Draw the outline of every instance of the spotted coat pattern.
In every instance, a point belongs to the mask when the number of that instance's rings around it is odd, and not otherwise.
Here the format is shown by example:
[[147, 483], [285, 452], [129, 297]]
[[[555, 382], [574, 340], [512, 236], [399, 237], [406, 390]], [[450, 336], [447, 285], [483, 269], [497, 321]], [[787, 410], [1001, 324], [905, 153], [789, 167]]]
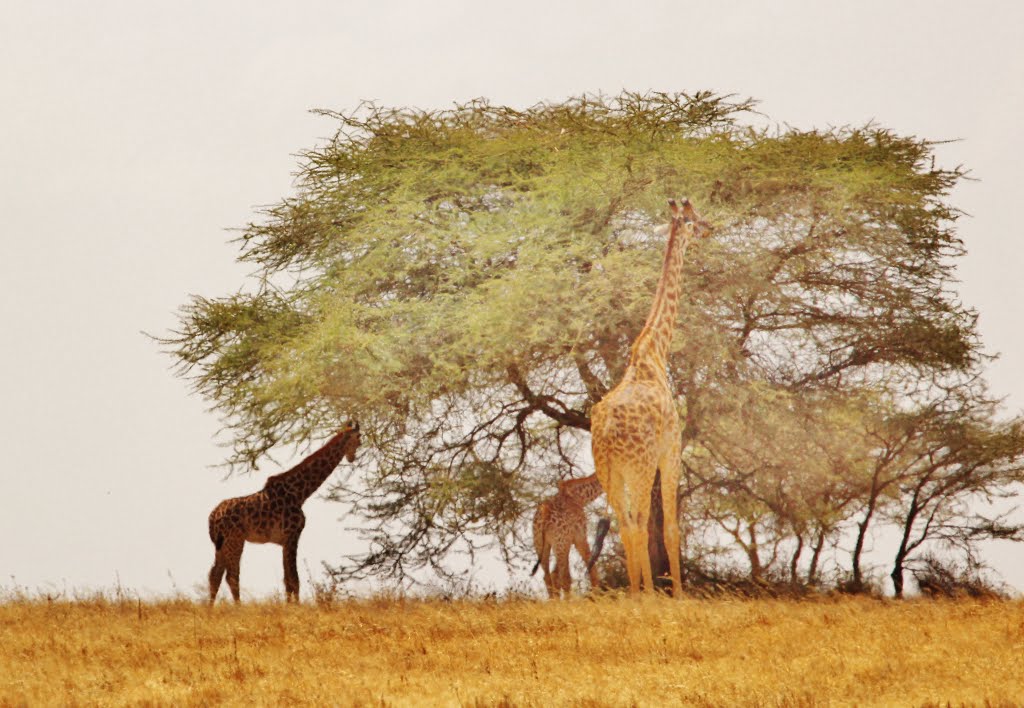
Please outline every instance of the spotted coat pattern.
[[[545, 584], [550, 598], [558, 598], [564, 592], [567, 597], [571, 591], [571, 575], [569, 565], [570, 550], [574, 546], [587, 565], [591, 586], [595, 587], [599, 583], [596, 568], [592, 567], [590, 548], [586, 538], [587, 522], [585, 506], [597, 499], [604, 492], [595, 474], [584, 478], [563, 480], [558, 483], [558, 493], [540, 502], [533, 518], [533, 540], [538, 559], [533, 572], [539, 567], [543, 570]], [[550, 557], [553, 552], [555, 559], [554, 575], [550, 569]]]
[[630, 358], [622, 380], [591, 411], [592, 450], [597, 477], [608, 496], [609, 504], [619, 520], [619, 528], [632, 592], [654, 589], [651, 561], [648, 552], [648, 524], [651, 494], [656, 472], [660, 468], [665, 546], [668, 554], [674, 594], [680, 596], [681, 585], [679, 556], [680, 538], [677, 510], [677, 491], [680, 473], [680, 419], [667, 376], [667, 359], [677, 318], [683, 263], [687, 245], [697, 229], [703, 236], [710, 232], [710, 226], [699, 218], [687, 199], [680, 206], [671, 200], [671, 222], [662, 272], [647, 321], [631, 348]]
[[240, 561], [245, 542], [278, 544], [282, 546], [286, 597], [290, 601], [298, 601], [299, 581], [297, 569], [297, 546], [306, 520], [301, 506], [323, 483], [344, 457], [351, 463], [360, 443], [359, 423], [349, 423], [318, 450], [288, 471], [269, 477], [263, 489], [251, 495], [223, 500], [209, 515], [209, 535], [215, 546], [215, 559], [209, 574], [209, 599], [213, 603], [225, 574], [234, 601], [239, 602], [239, 581]]

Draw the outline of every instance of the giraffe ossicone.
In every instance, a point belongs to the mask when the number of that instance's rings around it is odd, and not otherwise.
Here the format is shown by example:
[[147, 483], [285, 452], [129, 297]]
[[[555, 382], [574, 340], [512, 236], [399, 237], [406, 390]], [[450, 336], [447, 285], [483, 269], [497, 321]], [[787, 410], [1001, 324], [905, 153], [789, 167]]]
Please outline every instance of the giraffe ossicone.
[[299, 579], [297, 569], [297, 546], [306, 521], [301, 506], [324, 482], [344, 457], [351, 463], [361, 442], [358, 422], [350, 422], [321, 447], [290, 470], [269, 477], [261, 490], [253, 494], [224, 500], [209, 515], [209, 535], [215, 547], [215, 559], [209, 574], [209, 602], [214, 602], [222, 580], [226, 574], [229, 588], [236, 604], [240, 600], [239, 583], [240, 561], [245, 542], [278, 544], [282, 546], [285, 592], [288, 601], [298, 601]]

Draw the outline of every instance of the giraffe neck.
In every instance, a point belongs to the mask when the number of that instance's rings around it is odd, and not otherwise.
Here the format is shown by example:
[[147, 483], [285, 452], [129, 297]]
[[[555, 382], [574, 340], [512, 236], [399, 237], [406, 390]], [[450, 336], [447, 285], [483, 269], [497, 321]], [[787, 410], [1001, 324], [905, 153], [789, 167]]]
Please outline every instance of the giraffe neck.
[[632, 346], [628, 368], [633, 370], [634, 374], [646, 374], [652, 376], [664, 376], [667, 365], [667, 359], [677, 319], [679, 298], [681, 294], [682, 268], [689, 239], [687, 230], [681, 227], [681, 219], [673, 218], [671, 224], [661, 275], [652, 306], [644, 327]]
[[356, 434], [353, 430], [346, 429], [333, 437], [318, 450], [287, 472], [275, 476], [276, 484], [284, 484], [280, 488], [285, 489], [299, 499], [300, 503], [309, 498], [324, 482], [337, 466], [348, 450], [351, 436]]
[[597, 499], [604, 492], [595, 473], [587, 477], [575, 479], [569, 479], [559, 482], [559, 492], [582, 506], [587, 504]]

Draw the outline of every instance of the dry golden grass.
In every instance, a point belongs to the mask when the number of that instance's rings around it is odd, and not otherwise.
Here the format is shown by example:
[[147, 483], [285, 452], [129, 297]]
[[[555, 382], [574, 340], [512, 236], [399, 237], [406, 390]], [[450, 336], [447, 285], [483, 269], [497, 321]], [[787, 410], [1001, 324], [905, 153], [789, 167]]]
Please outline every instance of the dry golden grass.
[[1020, 602], [894, 602], [860, 599], [801, 601], [688, 600], [607, 598], [560, 603], [386, 600], [348, 601], [329, 607], [267, 603], [209, 608], [184, 601], [156, 603], [11, 601], [0, 605], [0, 704], [271, 704], [304, 703], [354, 705], [791, 705], [1024, 705], [1024, 605]]

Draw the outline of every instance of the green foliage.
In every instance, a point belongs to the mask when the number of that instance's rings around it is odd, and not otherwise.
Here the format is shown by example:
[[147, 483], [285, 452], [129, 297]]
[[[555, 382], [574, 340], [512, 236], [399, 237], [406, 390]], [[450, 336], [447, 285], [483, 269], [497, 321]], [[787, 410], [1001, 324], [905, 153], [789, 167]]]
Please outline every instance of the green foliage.
[[[670, 371], [687, 413], [686, 442], [723, 457], [730, 434], [758, 428], [763, 418], [781, 415], [771, 396], [807, 407], [815, 391], [871, 390], [875, 396], [899, 397], [974, 370], [980, 360], [974, 317], [950, 292], [953, 261], [963, 250], [952, 226], [959, 213], [945, 199], [963, 172], [934, 167], [931, 143], [873, 126], [817, 131], [754, 129], [741, 122], [754, 103], [710, 94], [623, 94], [614, 97], [585, 96], [519, 110], [477, 101], [440, 112], [364, 105], [353, 113], [320, 112], [339, 126], [331, 141], [304, 154], [295, 192], [244, 229], [241, 258], [259, 269], [250, 287], [224, 299], [195, 298], [181, 313], [182, 328], [166, 340], [185, 373], [222, 416], [234, 444], [233, 465], [250, 468], [276, 444], [308, 442], [349, 416], [359, 418], [367, 434], [358, 478], [334, 491], [369, 520], [372, 552], [356, 569], [400, 575], [425, 564], [441, 570], [445, 555], [457, 546], [493, 541], [514, 550], [523, 512], [546, 483], [577, 470], [588, 446], [589, 409], [621, 375], [630, 342], [643, 325], [660, 270], [664, 244], [655, 227], [666, 220], [666, 198], [687, 196], [716, 228], [713, 238], [692, 245]], [[836, 471], [807, 469], [802, 472], [827, 485]], [[810, 443], [793, 439], [771, 453], [781, 455]], [[828, 417], [847, 415], [830, 403]]]

